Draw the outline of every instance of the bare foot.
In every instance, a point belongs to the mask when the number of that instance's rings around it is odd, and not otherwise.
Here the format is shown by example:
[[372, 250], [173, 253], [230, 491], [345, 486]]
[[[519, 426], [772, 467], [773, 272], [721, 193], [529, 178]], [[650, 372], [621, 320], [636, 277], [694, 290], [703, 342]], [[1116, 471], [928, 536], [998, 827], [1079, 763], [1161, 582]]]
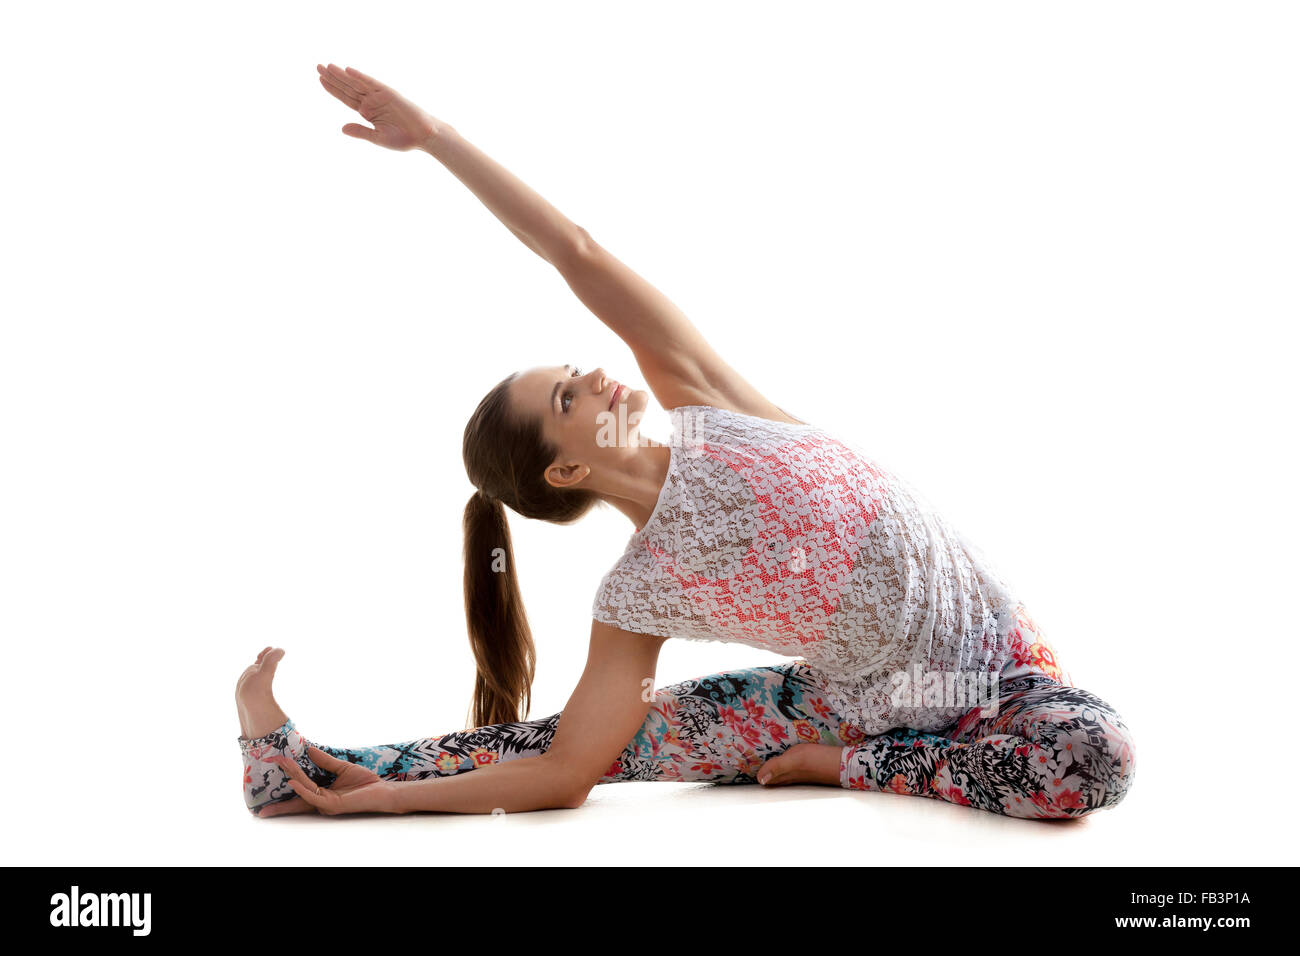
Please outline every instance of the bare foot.
[[[277, 664], [285, 651], [268, 646], [259, 653], [254, 663], [242, 673], [237, 683], [236, 698], [241, 727], [241, 735], [247, 739], [255, 739], [279, 728], [288, 718], [275, 702], [271, 690], [271, 684]], [[263, 805], [257, 815], [263, 817], [319, 812], [300, 797], [296, 797]]]
[[285, 653], [283, 649], [268, 647], [259, 654], [254, 664], [245, 670], [237, 682], [236, 698], [241, 724], [241, 735], [247, 739], [255, 739], [278, 729], [287, 721], [288, 717], [275, 701], [272, 692], [272, 682], [277, 665]]
[[802, 783], [839, 785], [839, 771], [842, 748], [838, 746], [799, 742], [779, 755], [766, 761], [760, 768], [757, 775], [760, 784], [768, 786]]
[[241, 696], [241, 690], [248, 677], [257, 671], [262, 659], [273, 648], [269, 646], [260, 651], [253, 665], [245, 669], [237, 681], [236, 694], [237, 710], [240, 722], [241, 736], [250, 739], [248, 732], [248, 722]]

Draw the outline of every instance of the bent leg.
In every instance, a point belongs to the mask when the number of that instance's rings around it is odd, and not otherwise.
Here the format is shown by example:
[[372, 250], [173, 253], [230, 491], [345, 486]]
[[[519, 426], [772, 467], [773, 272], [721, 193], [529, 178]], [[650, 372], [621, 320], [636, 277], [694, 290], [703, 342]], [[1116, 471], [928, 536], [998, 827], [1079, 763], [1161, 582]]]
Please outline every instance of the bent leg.
[[851, 789], [874, 790], [930, 797], [1014, 817], [1047, 819], [1079, 816], [1120, 803], [1131, 787], [1135, 773], [1134, 741], [1126, 725], [1114, 709], [1095, 695], [1040, 674], [1030, 674], [1001, 683], [996, 714], [984, 718], [976, 707], [957, 723], [948, 736], [905, 729], [870, 738], [858, 746], [845, 747], [841, 760], [841, 785]]
[[754, 783], [757, 770], [768, 760], [800, 742], [839, 746], [862, 739], [861, 733], [848, 725], [822, 698], [811, 670], [803, 660], [780, 664], [720, 673], [674, 684], [658, 690], [644, 724], [599, 783], [627, 780]]

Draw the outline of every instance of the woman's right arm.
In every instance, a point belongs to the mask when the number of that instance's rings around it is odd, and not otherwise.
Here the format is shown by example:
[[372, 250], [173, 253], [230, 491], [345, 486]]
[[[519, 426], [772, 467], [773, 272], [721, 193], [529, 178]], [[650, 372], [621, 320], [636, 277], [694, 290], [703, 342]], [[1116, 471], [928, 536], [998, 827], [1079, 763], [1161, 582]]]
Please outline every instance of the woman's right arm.
[[[470, 813], [512, 812], [581, 806], [589, 793], [641, 727], [649, 710], [658, 655], [665, 638], [632, 633], [593, 620], [587, 663], [577, 687], [564, 708], [549, 750], [544, 754], [481, 767], [469, 773], [411, 781], [390, 781], [390, 812], [432, 811]], [[645, 688], [650, 688], [650, 697], [645, 699]]]

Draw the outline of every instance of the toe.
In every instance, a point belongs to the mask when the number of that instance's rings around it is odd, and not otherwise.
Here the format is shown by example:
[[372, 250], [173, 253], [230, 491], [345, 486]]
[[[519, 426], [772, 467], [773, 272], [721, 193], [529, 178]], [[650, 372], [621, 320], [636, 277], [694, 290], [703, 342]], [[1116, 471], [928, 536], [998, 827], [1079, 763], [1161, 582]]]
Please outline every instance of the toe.
[[770, 759], [761, 766], [756, 776], [761, 784], [768, 785], [778, 782], [779, 778], [784, 774], [786, 758], [782, 755]]

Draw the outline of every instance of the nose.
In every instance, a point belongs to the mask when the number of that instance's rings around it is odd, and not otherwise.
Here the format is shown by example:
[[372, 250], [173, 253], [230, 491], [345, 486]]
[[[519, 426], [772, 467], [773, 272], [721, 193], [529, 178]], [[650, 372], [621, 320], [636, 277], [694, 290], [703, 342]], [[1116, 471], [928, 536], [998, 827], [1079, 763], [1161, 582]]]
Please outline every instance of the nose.
[[598, 367], [593, 370], [593, 381], [598, 385], [598, 391], [603, 391], [607, 380], [606, 374], [603, 368]]

